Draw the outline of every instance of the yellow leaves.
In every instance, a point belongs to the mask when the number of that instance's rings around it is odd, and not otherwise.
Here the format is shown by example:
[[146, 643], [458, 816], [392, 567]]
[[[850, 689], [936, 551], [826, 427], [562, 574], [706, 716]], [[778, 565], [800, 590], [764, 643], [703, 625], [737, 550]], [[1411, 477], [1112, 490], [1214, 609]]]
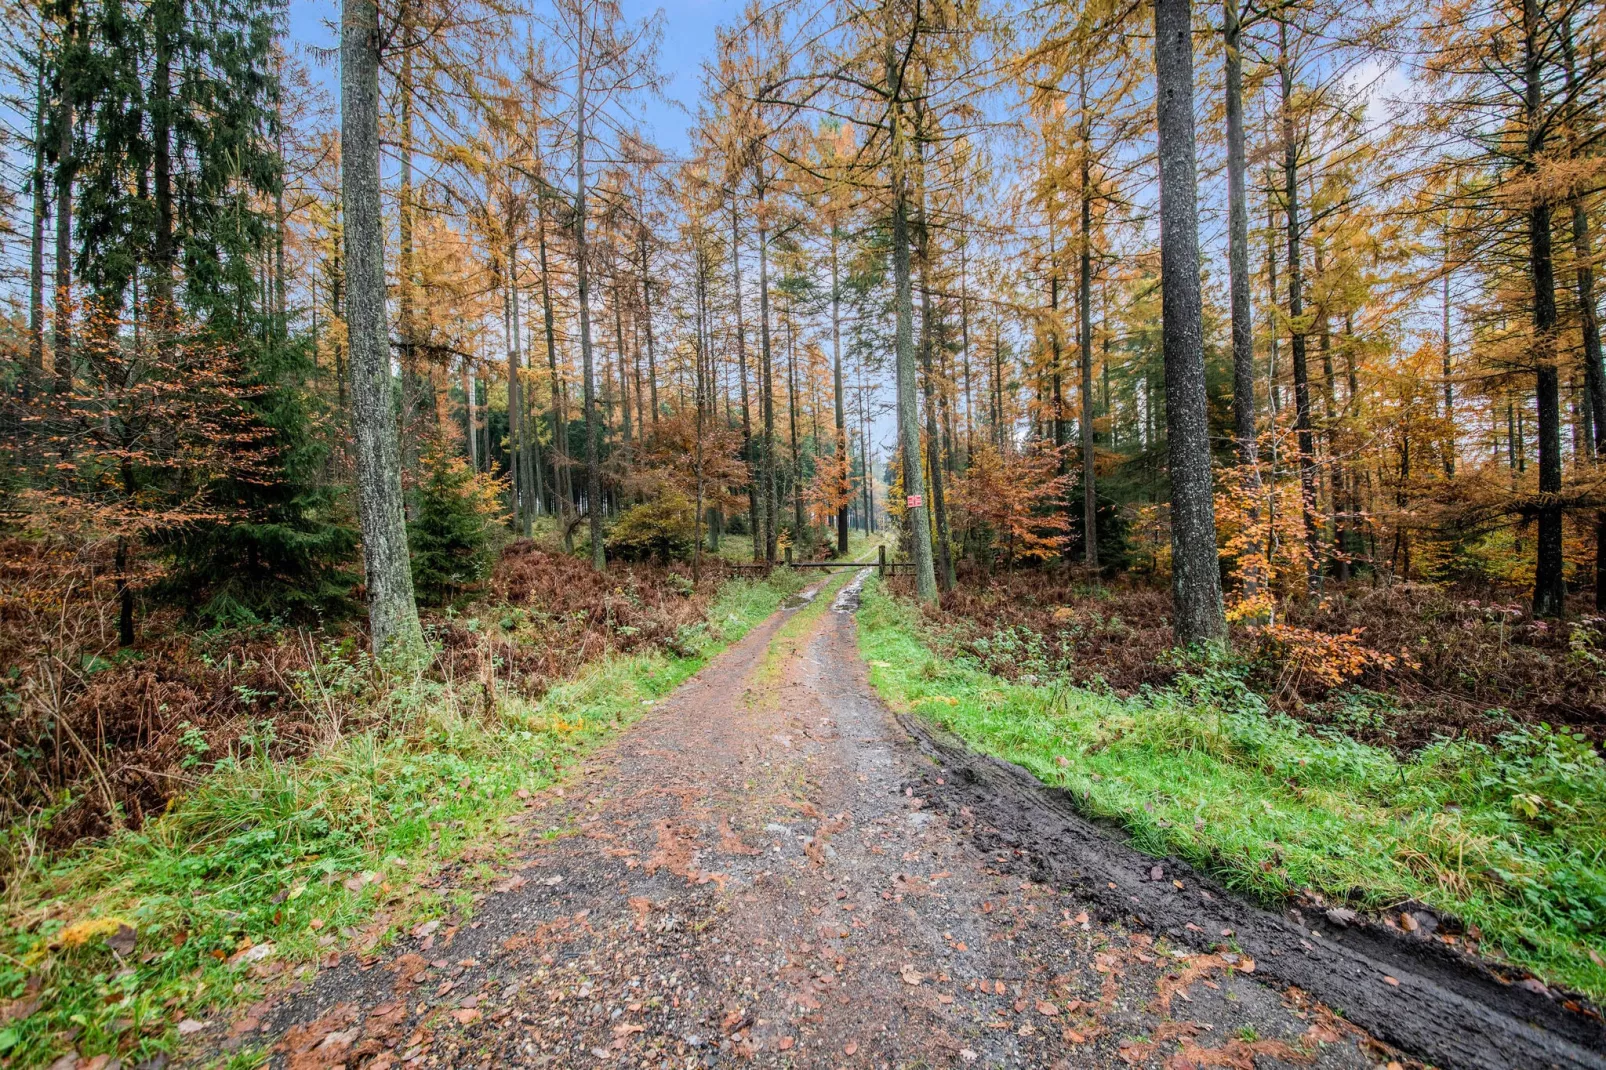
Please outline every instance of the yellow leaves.
[[1010, 559], [1019, 557], [1045, 559], [1058, 555], [1068, 540], [1069, 522], [1062, 506], [1069, 488], [1069, 478], [1059, 474], [1060, 452], [1051, 448], [1004, 454], [988, 443], [975, 449], [970, 469], [955, 480], [955, 507], [991, 530], [994, 546]]
[[125, 919], [114, 916], [104, 916], [74, 923], [59, 931], [52, 942], [54, 946], [64, 949], [81, 947], [103, 937], [113, 937], [123, 930], [133, 933], [135, 927]]
[[1369, 671], [1387, 671], [1396, 665], [1397, 657], [1366, 647], [1360, 639], [1364, 629], [1358, 627], [1344, 633], [1326, 633], [1295, 626], [1273, 623], [1259, 629], [1260, 654], [1282, 664], [1284, 685], [1296, 688], [1308, 679], [1329, 688], [1336, 687]]

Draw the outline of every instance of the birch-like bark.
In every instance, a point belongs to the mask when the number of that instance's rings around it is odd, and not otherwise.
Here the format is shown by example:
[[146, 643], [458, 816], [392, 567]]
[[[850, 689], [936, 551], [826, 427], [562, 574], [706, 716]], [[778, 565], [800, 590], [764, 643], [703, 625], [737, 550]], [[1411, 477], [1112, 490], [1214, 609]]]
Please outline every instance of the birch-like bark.
[[379, 27], [376, 0], [344, 0], [342, 19], [342, 200], [345, 214], [346, 312], [351, 355], [353, 432], [355, 440], [359, 522], [362, 529], [372, 644], [377, 657], [404, 670], [419, 667], [427, 657], [416, 607], [404, 519], [398, 443], [386, 320], [383, 222], [380, 197], [379, 123]]

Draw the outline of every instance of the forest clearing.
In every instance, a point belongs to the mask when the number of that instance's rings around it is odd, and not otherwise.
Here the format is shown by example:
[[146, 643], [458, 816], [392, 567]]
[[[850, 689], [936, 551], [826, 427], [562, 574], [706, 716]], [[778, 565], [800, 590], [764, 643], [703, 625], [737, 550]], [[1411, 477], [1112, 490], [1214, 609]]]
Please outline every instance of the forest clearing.
[[1606, 390], [1596, 279], [1606, 182], [1606, 10], [1588, 0], [985, 2], [734, 0], [2, 0], [0, 156], [0, 1070], [397, 1066], [1399, 1068], [1606, 1067]]

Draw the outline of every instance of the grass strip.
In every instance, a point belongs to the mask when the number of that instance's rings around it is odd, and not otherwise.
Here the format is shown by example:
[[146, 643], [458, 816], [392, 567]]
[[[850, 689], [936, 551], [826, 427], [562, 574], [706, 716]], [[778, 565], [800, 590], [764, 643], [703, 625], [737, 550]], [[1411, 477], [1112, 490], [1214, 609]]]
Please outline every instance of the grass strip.
[[941, 658], [917, 609], [891, 596], [874, 577], [866, 586], [858, 633], [872, 684], [890, 707], [927, 718], [982, 752], [1016, 763], [1044, 782], [1071, 790], [1086, 813], [1119, 821], [1142, 851], [1178, 856], [1270, 906], [1301, 892], [1379, 912], [1418, 902], [1459, 920], [1481, 951], [1600, 1001], [1606, 998], [1606, 765], [1587, 740], [1547, 728], [1515, 725], [1493, 745], [1444, 739], [1405, 761], [1335, 731], [1317, 731], [1269, 710], [1228, 666], [1185, 672], [1176, 687], [1124, 697], [1059, 683], [1019, 684], [989, 674], [970, 658]]
[[372, 697], [387, 704], [389, 727], [336, 739], [299, 761], [278, 764], [248, 751], [223, 762], [164, 815], [143, 827], [66, 856], [10, 888], [0, 951], [0, 1008], [0, 1065], [43, 1066], [64, 1051], [119, 1055], [127, 1064], [175, 1049], [183, 1020], [203, 1021], [262, 991], [263, 974], [274, 968], [303, 969], [330, 949], [381, 947], [394, 933], [456, 908], [472, 911], [472, 885], [445, 891], [422, 886], [440, 867], [470, 859], [488, 879], [523, 798], [560, 780], [575, 762], [612, 737], [769, 615], [805, 581], [791, 570], [777, 570], [767, 581], [733, 580], [723, 587], [685, 657], [661, 652], [604, 657], [532, 703], [512, 694], [487, 697], [478, 682], [455, 686], [416, 680]]

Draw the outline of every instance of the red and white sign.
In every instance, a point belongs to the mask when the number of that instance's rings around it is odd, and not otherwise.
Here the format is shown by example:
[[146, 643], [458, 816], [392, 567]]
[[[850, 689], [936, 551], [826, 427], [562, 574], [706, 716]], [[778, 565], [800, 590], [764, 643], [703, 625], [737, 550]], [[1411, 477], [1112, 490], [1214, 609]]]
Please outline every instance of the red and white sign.
[[919, 508], [923, 506], [923, 496], [919, 495], [909, 495], [906, 499], [906, 504], [908, 508]]

